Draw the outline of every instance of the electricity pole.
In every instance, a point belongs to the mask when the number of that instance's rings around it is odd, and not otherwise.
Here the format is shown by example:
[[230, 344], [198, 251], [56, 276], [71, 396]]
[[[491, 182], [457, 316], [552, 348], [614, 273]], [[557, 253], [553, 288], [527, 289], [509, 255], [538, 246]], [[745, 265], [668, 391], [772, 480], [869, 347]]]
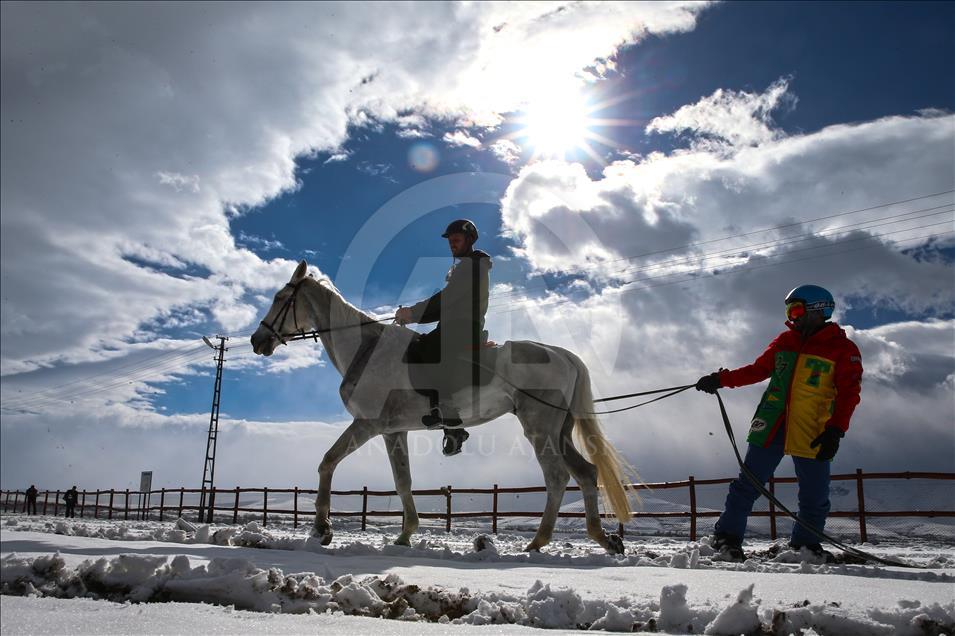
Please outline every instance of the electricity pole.
[[[214, 494], [213, 490], [216, 447], [221, 391], [221, 387], [225, 348], [225, 342], [230, 338], [223, 336], [215, 336], [220, 341], [217, 347], [207, 338], [203, 336], [203, 341], [217, 353], [216, 359], [217, 365], [210, 421], [205, 456], [198, 521], [209, 523], [213, 522]], [[207, 503], [207, 491], [208, 493], [208, 506]]]

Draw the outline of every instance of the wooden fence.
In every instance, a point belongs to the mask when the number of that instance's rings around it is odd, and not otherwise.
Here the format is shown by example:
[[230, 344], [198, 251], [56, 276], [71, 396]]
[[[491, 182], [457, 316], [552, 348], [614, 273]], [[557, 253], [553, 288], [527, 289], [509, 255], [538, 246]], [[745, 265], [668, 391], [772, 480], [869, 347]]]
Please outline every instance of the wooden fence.
[[[201, 494], [201, 489], [163, 489], [144, 492], [128, 490], [112, 490], [80, 491], [75, 511], [81, 518], [92, 512], [92, 518], [148, 519], [158, 512], [158, 520], [180, 517], [190, 510], [198, 515], [199, 505], [186, 504], [186, 495]], [[237, 488], [231, 489], [213, 488], [209, 495], [210, 503], [220, 522], [225, 518], [236, 524], [241, 512], [261, 515], [262, 524], [267, 526], [270, 515], [291, 515], [294, 526], [315, 516], [311, 505], [317, 490], [303, 489]], [[444, 496], [445, 512], [420, 512], [422, 519], [444, 519], [446, 531], [451, 532], [453, 519], [489, 518], [493, 534], [497, 532], [499, 518], [541, 518], [542, 511], [499, 511], [499, 497], [503, 495], [547, 492], [545, 487], [500, 487], [496, 484], [491, 488], [454, 488], [450, 485], [437, 489], [412, 490], [414, 496]], [[865, 480], [955, 480], [955, 473], [903, 472], [864, 472], [858, 468], [855, 473], [832, 475], [831, 481], [850, 481], [855, 483], [858, 505], [855, 511], [831, 511], [829, 518], [858, 518], [860, 541], [867, 541], [867, 519], [919, 517], [930, 518], [955, 518], [955, 510], [918, 510], [874, 511], [866, 509], [864, 484]], [[690, 476], [684, 481], [633, 484], [636, 490], [689, 489], [689, 510], [658, 512], [634, 511], [635, 518], [685, 518], [690, 522], [689, 540], [697, 540], [697, 523], [700, 518], [719, 517], [720, 511], [697, 509], [697, 487], [729, 484], [734, 478], [700, 479]], [[372, 490], [365, 487], [358, 490], [331, 491], [333, 496], [361, 496], [361, 511], [331, 511], [333, 517], [359, 517], [364, 531], [369, 517], [402, 516], [400, 511], [369, 509], [369, 497], [397, 497], [395, 490]], [[491, 511], [452, 511], [453, 495], [491, 495]], [[58, 515], [66, 506], [61, 503], [62, 491], [40, 491], [37, 498], [37, 513]], [[27, 512], [24, 491], [0, 490], [3, 512]], [[785, 515], [770, 502], [767, 510], [753, 511], [752, 517], [769, 517], [771, 539], [777, 539], [776, 519]], [[292, 508], [268, 508], [269, 495], [292, 495]], [[242, 493], [262, 493], [262, 507], [239, 506]], [[774, 478], [768, 484], [772, 493], [778, 484], [795, 484], [795, 477]], [[561, 511], [559, 518], [584, 518], [586, 513]], [[301, 497], [307, 497], [306, 509], [299, 508]], [[567, 492], [580, 492], [579, 486], [567, 486]], [[613, 517], [611, 513], [603, 513], [601, 517]], [[158, 506], [151, 504], [158, 499]]]

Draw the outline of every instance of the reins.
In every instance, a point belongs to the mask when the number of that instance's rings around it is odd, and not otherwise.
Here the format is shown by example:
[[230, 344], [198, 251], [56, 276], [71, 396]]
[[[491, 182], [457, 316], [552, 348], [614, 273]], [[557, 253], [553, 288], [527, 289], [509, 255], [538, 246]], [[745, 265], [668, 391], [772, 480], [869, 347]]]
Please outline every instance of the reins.
[[[297, 296], [303, 282], [308, 279], [304, 278], [296, 283], [288, 283], [286, 287], [290, 286], [294, 289], [270, 324], [263, 320], [259, 323], [274, 335], [282, 345], [287, 345], [291, 341], [313, 339], [317, 342], [319, 334], [351, 328], [359, 328], [365, 326], [393, 320], [394, 316], [346, 325], [332, 326], [326, 328], [313, 330], [306, 332], [303, 328], [299, 328], [297, 318], [294, 309]], [[280, 329], [284, 324], [291, 310], [295, 332], [285, 335], [275, 328], [276, 323]]]
[[[891, 566], [920, 569], [924, 566], [900, 562], [871, 554], [848, 545], [806, 523], [775, 497], [745, 465], [739, 450], [728, 414], [721, 396], [717, 390], [716, 394], [723, 423], [741, 472], [759, 492], [802, 527], [818, 538], [827, 542], [856, 557], [866, 561], [872, 561]], [[659, 394], [663, 394], [656, 398], [623, 408], [604, 411], [593, 411], [575, 412], [570, 409], [550, 402], [528, 391], [517, 386], [493, 370], [480, 363], [474, 363], [485, 369], [493, 372], [505, 382], [522, 394], [546, 406], [577, 416], [585, 416], [611, 414], [630, 410], [668, 398], [695, 387], [695, 384], [686, 385], [605, 397], [592, 401], [596, 403], [616, 401], [629, 398]]]
[[[873, 561], [884, 565], [922, 570], [923, 566], [901, 562], [871, 554], [848, 545], [815, 528], [801, 519], [774, 496], [745, 465], [739, 450], [728, 414], [721, 396], [718, 391], [714, 393], [718, 401], [722, 420], [741, 472], [759, 492], [803, 528], [815, 536], [864, 561]], [[494, 374], [522, 394], [546, 406], [577, 416], [607, 415], [632, 410], [671, 397], [695, 387], [695, 384], [684, 385], [611, 396], [593, 400], [594, 403], [611, 402], [630, 398], [659, 395], [652, 399], [622, 408], [600, 411], [575, 412], [570, 409], [550, 402], [516, 385], [496, 371], [472, 359], [472, 363]], [[347, 325], [329, 327], [306, 332], [299, 328], [293, 309], [302, 280], [293, 286], [293, 291], [272, 323], [260, 323], [275, 335], [283, 345], [290, 341], [314, 338], [317, 342], [319, 334], [338, 330], [365, 326], [393, 320], [394, 316]], [[290, 310], [298, 333], [283, 335], [274, 328], [277, 321], [281, 328]]]

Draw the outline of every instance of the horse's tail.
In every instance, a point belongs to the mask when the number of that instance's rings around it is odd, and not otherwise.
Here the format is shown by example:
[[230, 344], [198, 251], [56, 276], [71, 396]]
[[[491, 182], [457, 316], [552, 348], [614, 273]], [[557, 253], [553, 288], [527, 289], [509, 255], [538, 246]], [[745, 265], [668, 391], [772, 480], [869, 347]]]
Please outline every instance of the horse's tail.
[[618, 452], [605, 435], [597, 416], [588, 414], [595, 411], [589, 371], [581, 359], [571, 352], [567, 352], [578, 372], [571, 404], [572, 417], [574, 418], [574, 439], [579, 450], [596, 466], [598, 485], [605, 501], [609, 506], [620, 523], [627, 523], [631, 518], [629, 494], [637, 494], [629, 487], [629, 478], [637, 478], [636, 471]]

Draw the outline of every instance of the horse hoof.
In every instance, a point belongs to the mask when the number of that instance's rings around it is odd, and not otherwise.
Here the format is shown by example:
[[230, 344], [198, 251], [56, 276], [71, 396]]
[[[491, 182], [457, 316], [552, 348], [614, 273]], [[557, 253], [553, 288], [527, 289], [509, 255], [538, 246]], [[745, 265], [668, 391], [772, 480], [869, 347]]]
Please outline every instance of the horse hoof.
[[606, 538], [607, 540], [607, 544], [606, 549], [608, 553], [613, 555], [625, 553], [623, 539], [618, 534], [608, 534]]
[[403, 546], [410, 547], [410, 537], [403, 535], [399, 535], [394, 542], [394, 545], [398, 545]]
[[527, 545], [524, 549], [525, 552], [540, 552], [540, 547], [535, 545], [532, 543]]
[[314, 537], [320, 540], [321, 545], [326, 546], [330, 544], [333, 536], [333, 534], [330, 528], [321, 528], [313, 527], [311, 534]]

